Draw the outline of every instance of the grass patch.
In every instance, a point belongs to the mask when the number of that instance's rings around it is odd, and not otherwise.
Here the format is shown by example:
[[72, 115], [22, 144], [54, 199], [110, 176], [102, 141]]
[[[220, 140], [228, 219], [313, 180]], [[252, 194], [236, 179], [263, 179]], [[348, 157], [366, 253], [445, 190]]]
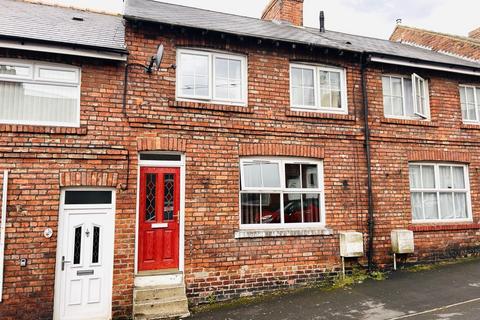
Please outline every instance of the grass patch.
[[370, 274], [365, 270], [358, 269], [354, 269], [351, 274], [348, 274], [344, 276], [341, 274], [336, 277], [331, 285], [323, 288], [323, 289], [328, 290], [333, 290], [341, 288], [348, 287], [353, 285], [362, 283], [368, 279], [372, 279], [378, 281], [382, 281], [387, 279], [387, 274], [383, 272], [377, 271], [371, 272]]
[[370, 278], [377, 281], [382, 281], [388, 279], [387, 274], [386, 272], [374, 271], [370, 273]]

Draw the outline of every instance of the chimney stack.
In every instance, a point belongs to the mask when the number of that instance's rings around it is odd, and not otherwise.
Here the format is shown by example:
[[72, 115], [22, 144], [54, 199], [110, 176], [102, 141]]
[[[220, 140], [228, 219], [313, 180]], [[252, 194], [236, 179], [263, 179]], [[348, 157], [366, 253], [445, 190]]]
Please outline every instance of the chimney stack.
[[468, 33], [468, 37], [471, 38], [478, 40], [480, 40], [480, 27], [478, 28], [477, 28], [473, 30]]
[[264, 10], [261, 18], [264, 20], [273, 20], [287, 23], [298, 26], [303, 26], [303, 4], [304, 0], [271, 0]]
[[319, 17], [320, 25], [319, 31], [322, 33], [326, 32], [325, 31], [325, 20], [324, 11], [320, 11]]

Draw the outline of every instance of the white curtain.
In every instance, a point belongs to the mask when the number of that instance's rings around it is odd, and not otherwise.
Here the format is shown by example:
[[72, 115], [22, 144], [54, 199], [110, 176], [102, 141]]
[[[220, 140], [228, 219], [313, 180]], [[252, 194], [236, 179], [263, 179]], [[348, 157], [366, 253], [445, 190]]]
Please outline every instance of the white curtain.
[[422, 174], [423, 188], [435, 188], [435, 179], [434, 166], [422, 166]]
[[53, 85], [0, 81], [0, 120], [9, 121], [14, 121], [19, 124], [35, 123], [40, 124], [44, 123], [53, 124], [58, 123], [75, 125], [78, 121], [79, 114], [78, 107], [78, 88], [74, 87]]

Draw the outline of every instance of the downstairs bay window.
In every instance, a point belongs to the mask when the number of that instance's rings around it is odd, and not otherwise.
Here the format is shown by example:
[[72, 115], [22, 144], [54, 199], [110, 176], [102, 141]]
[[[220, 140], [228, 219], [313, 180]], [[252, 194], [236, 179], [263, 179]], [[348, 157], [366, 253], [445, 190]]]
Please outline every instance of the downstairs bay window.
[[241, 160], [241, 180], [240, 203], [241, 226], [247, 228], [267, 228], [325, 226], [324, 209], [323, 176], [323, 167], [321, 161], [291, 158], [246, 158]]
[[468, 175], [468, 166], [464, 165], [454, 164], [420, 163], [411, 163], [409, 166], [412, 213], [413, 222], [432, 222], [458, 221], [471, 220], [470, 189]]
[[75, 127], [80, 126], [80, 69], [75, 67], [54, 65], [10, 59], [2, 59], [0, 63], [0, 123], [23, 125], [33, 125]]

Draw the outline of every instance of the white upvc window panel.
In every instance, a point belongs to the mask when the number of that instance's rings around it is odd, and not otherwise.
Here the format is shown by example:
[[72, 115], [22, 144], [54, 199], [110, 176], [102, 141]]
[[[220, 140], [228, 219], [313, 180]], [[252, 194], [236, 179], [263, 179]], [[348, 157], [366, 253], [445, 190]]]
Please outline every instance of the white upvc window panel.
[[24, 63], [17, 62], [17, 60], [13, 60], [7, 59], [9, 60], [0, 60], [0, 77], [6, 79], [4, 78], [13, 79], [28, 79], [33, 80], [33, 65]]
[[177, 53], [177, 84], [176, 91], [177, 99], [209, 102], [213, 103], [245, 106], [247, 101], [247, 61], [245, 56], [217, 52], [185, 49], [179, 49]]
[[414, 113], [424, 119], [428, 117], [427, 104], [427, 97], [428, 97], [426, 81], [418, 75], [414, 73], [412, 74], [413, 94], [414, 98], [413, 101], [414, 109]]
[[291, 96], [292, 106], [302, 109], [317, 109], [317, 90], [315, 90], [315, 86], [317, 82], [317, 75], [316, 68], [312, 66], [302, 65], [291, 65]]
[[347, 114], [348, 113], [345, 69], [338, 68], [295, 63], [290, 65], [290, 98], [292, 110], [299, 111], [306, 111]]
[[35, 76], [36, 80], [49, 82], [70, 83], [75, 84], [79, 84], [80, 77], [79, 76], [79, 68], [71, 68], [57, 67], [45, 65], [35, 65]]
[[249, 157], [240, 159], [241, 190], [240, 195], [240, 224], [242, 228], [248, 229], [321, 227], [325, 226], [324, 205], [323, 162], [311, 159], [275, 157]]
[[213, 54], [213, 72], [214, 76], [213, 83], [214, 83], [213, 90], [213, 99], [217, 101], [228, 101], [234, 103], [245, 103], [245, 81], [246, 77], [245, 68], [245, 57], [222, 54]]
[[199, 52], [187, 50], [179, 50], [178, 67], [178, 95], [185, 98], [200, 99], [211, 99], [211, 93], [212, 89], [210, 84], [211, 74], [211, 54], [207, 52]]
[[480, 124], [480, 87], [473, 86], [469, 85], [460, 85], [459, 87], [461, 104], [462, 118], [464, 123], [469, 123]]
[[430, 119], [430, 117], [428, 86], [428, 82], [416, 74], [412, 74], [410, 77], [391, 75], [382, 75], [382, 84], [384, 111], [384, 115], [389, 118], [412, 119]]
[[409, 166], [410, 186], [412, 210], [412, 218], [413, 222], [425, 223], [434, 222], [446, 222], [471, 221], [472, 217], [471, 212], [471, 208], [470, 189], [468, 175], [468, 165], [441, 163], [411, 163]]
[[21, 60], [3, 59], [0, 63], [0, 123], [26, 125], [76, 127], [80, 126], [80, 69], [76, 67], [53, 65], [43, 63], [31, 62]]

